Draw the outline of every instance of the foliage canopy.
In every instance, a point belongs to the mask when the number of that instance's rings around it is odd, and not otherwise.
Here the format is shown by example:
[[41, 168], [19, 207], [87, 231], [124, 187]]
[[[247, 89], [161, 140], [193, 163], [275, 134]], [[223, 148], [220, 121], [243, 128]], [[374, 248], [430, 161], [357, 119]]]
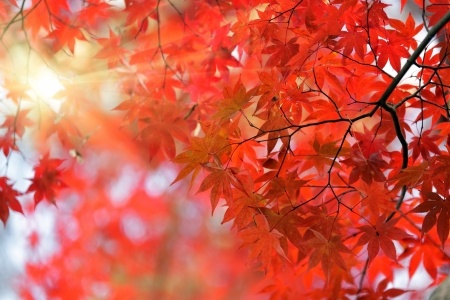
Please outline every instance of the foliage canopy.
[[[198, 200], [208, 198], [213, 213], [220, 209], [225, 223], [230, 223], [254, 267], [264, 274], [259, 292], [269, 293], [273, 299], [320, 298], [346, 299], [356, 296], [366, 299], [385, 299], [413, 292], [393, 287], [396, 272], [406, 268], [411, 279], [422, 264], [433, 285], [443, 280], [450, 258], [447, 242], [450, 228], [450, 115], [449, 102], [450, 4], [447, 0], [401, 1], [394, 12], [388, 3], [376, 0], [218, 0], [127, 0], [123, 1], [11, 0], [0, 3], [2, 82], [4, 96], [0, 104], [3, 172], [0, 182], [0, 218], [6, 225], [11, 211], [27, 214], [46, 202], [59, 206], [57, 221], [58, 239], [62, 250], [43, 261], [29, 262], [26, 273], [28, 283], [20, 286], [23, 297], [33, 298], [36, 286], [49, 297], [64, 297], [66, 292], [79, 297], [121, 298], [126, 297], [241, 297], [250, 290], [236, 286], [244, 265], [237, 252], [221, 250], [190, 271], [177, 244], [183, 240], [187, 253], [206, 251], [204, 241], [220, 237], [222, 233], [197, 228], [197, 239], [189, 240], [189, 204], [177, 200], [189, 188]], [[23, 191], [13, 184], [10, 161], [18, 152], [34, 171]], [[179, 278], [167, 276], [169, 265], [186, 270], [193, 278], [182, 284]], [[211, 275], [208, 263], [223, 271], [221, 283], [198, 284]], [[154, 178], [149, 174], [158, 170], [161, 184], [173, 179], [172, 187], [166, 191], [155, 191]], [[29, 237], [33, 247], [38, 243], [37, 235]], [[182, 287], [178, 295], [169, 286]], [[102, 232], [92, 230], [92, 221]], [[242, 277], [253, 283], [251, 274]], [[131, 248], [134, 258], [127, 257]]]

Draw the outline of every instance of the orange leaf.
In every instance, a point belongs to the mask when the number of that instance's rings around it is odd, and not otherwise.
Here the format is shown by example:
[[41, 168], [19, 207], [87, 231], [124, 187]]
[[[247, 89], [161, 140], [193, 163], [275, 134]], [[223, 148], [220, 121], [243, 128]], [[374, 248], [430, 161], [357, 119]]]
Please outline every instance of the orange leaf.
[[352, 252], [343, 244], [342, 238], [338, 235], [333, 235], [329, 238], [327, 238], [321, 233], [315, 230], [310, 229], [316, 237], [311, 239], [310, 238], [307, 242], [303, 243], [313, 249], [309, 259], [308, 268], [311, 269], [316, 266], [320, 261], [322, 269], [328, 281], [331, 275], [331, 268], [333, 263], [343, 270], [347, 271], [346, 264], [341, 254], [341, 253], [348, 253]]
[[264, 215], [259, 214], [254, 217], [255, 225], [243, 230], [239, 232], [239, 236], [243, 239], [244, 245], [250, 249], [249, 259], [254, 260], [258, 258], [263, 263], [263, 268], [267, 271], [275, 252], [279, 255], [287, 259], [286, 255], [283, 250], [280, 243], [281, 234], [275, 231], [270, 231], [267, 220]]

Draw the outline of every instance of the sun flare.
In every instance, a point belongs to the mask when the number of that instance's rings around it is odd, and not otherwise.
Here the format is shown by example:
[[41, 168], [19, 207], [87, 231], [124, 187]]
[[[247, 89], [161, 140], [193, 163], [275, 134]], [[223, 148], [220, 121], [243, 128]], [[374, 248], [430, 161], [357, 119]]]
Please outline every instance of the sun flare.
[[29, 80], [29, 84], [31, 88], [31, 92], [38, 98], [45, 101], [50, 99], [63, 88], [57, 76], [54, 71], [45, 66], [40, 66], [38, 65], [31, 70]]

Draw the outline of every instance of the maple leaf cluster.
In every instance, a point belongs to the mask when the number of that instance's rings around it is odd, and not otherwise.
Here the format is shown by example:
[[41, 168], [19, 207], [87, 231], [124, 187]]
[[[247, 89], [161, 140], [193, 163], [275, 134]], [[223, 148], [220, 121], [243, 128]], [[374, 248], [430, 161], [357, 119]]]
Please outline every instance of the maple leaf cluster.
[[0, 177], [0, 205], [1, 207], [0, 218], [5, 226], [11, 210], [24, 214], [22, 205], [18, 198], [30, 193], [34, 193], [34, 203], [36, 207], [44, 198], [51, 203], [56, 205], [55, 198], [58, 191], [65, 186], [64, 182], [60, 179], [62, 171], [60, 167], [62, 160], [56, 159], [50, 159], [46, 156], [39, 161], [39, 164], [34, 167], [35, 176], [31, 179], [31, 183], [25, 193], [20, 193], [13, 186], [8, 177], [4, 176]]
[[[153, 197], [143, 196], [141, 174], [176, 163], [178, 170], [172, 183], [197, 192], [194, 197], [209, 200], [212, 212], [223, 211], [222, 223], [229, 223], [240, 239], [254, 267], [265, 274], [263, 293], [271, 293], [274, 298], [321, 297], [347, 299], [355, 296], [370, 299], [395, 297], [407, 291], [391, 287], [397, 271], [408, 267], [412, 279], [421, 262], [435, 285], [445, 276], [440, 270], [450, 262], [450, 254], [445, 248], [450, 229], [450, 177], [449, 42], [450, 3], [446, 0], [400, 1], [397, 13], [403, 12], [404, 19], [390, 12], [388, 1], [333, 0], [327, 1], [286, 0], [176, 1], [127, 0], [120, 4], [101, 0], [82, 1], [49, 0], [11, 1], [0, 4], [0, 19], [3, 25], [1, 57], [13, 71], [5, 73], [3, 86], [7, 93], [3, 111], [1, 149], [7, 165], [11, 153], [23, 153], [20, 142], [30, 139], [40, 153], [59, 153], [52, 158], [45, 154], [34, 168], [35, 174], [27, 191], [34, 194], [35, 205], [45, 199], [54, 204], [59, 190], [66, 185], [82, 209], [98, 211], [97, 222], [109, 228], [103, 237], [95, 237], [81, 224], [79, 241], [59, 225], [62, 246], [81, 248], [96, 238], [110, 241], [112, 246], [95, 246], [112, 258], [126, 256], [120, 251], [141, 243], [147, 249], [159, 243], [168, 248], [172, 240], [162, 241], [158, 234], [144, 233], [137, 243], [124, 224], [126, 214], [139, 214], [129, 220], [153, 219], [159, 205], [135, 200], [134, 192], [151, 202]], [[26, 52], [29, 61], [36, 60], [58, 74], [63, 87], [48, 99], [34, 95], [29, 72], [20, 72], [16, 57]], [[130, 210], [102, 213], [100, 208], [87, 205], [91, 197], [105, 200], [91, 204], [101, 206], [123, 196], [110, 190], [111, 180], [126, 170], [127, 165], [137, 169], [127, 191]], [[10, 210], [22, 212], [17, 192], [5, 175], [0, 179], [0, 217], [5, 224]], [[146, 280], [145, 272], [156, 274], [165, 266], [136, 267], [131, 260], [122, 273]], [[50, 295], [57, 296], [54, 285], [74, 289], [62, 276], [55, 275], [44, 289]], [[100, 263], [92, 268], [90, 281], [106, 282], [109, 270], [103, 271]], [[29, 276], [38, 282], [38, 273], [52, 273], [52, 268], [30, 263]], [[83, 225], [84, 214], [73, 208], [72, 219]], [[54, 267], [64, 269], [64, 256], [55, 256]], [[128, 288], [140, 295], [139, 288], [110, 286], [123, 294]], [[71, 272], [80, 273], [73, 251]], [[161, 218], [172, 216], [162, 204]], [[108, 263], [119, 277], [121, 269]], [[80, 287], [80, 297], [91, 294]], [[62, 158], [68, 162], [63, 175]]]

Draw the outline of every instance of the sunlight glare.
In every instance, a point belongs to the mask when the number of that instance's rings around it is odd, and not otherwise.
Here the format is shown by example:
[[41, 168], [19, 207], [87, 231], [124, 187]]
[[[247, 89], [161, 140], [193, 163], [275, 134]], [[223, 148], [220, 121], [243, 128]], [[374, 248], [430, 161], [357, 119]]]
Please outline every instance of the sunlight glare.
[[43, 66], [39, 66], [32, 71], [29, 78], [29, 83], [35, 95], [39, 98], [43, 100], [48, 100], [51, 98], [63, 88], [57, 76], [54, 71], [53, 71], [47, 67]]

